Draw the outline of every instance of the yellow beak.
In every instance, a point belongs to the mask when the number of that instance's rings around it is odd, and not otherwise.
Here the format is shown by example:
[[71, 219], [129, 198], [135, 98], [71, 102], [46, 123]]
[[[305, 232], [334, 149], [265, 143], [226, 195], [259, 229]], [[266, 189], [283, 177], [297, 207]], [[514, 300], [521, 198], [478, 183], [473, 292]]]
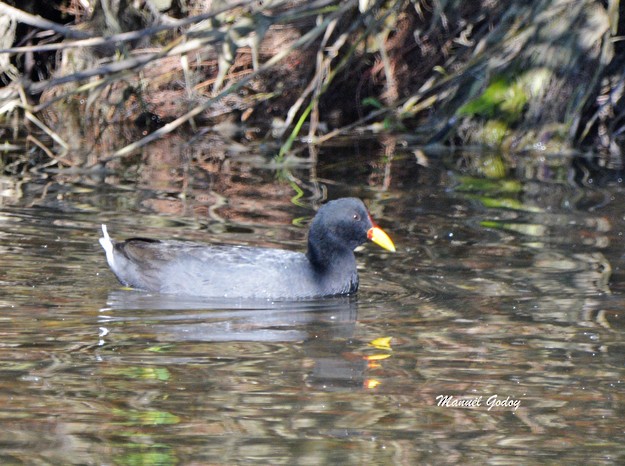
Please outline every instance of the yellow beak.
[[368, 239], [385, 249], [392, 252], [396, 251], [395, 245], [390, 238], [380, 227], [374, 226], [368, 230], [367, 235]]

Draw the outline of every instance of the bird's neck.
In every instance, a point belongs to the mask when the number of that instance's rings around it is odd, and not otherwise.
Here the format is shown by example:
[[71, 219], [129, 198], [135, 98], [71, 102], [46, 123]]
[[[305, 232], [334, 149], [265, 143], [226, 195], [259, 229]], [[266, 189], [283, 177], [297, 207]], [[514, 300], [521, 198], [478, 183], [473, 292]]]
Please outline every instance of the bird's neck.
[[356, 267], [355, 257], [353, 251], [341, 245], [334, 245], [330, 243], [324, 243], [322, 247], [316, 243], [308, 240], [308, 249], [306, 255], [314, 268], [320, 272], [327, 273], [335, 269], [347, 270]]
[[324, 242], [323, 247], [317, 242], [308, 241], [308, 250], [306, 254], [311, 266], [313, 274], [317, 277], [316, 279], [325, 284], [325, 289], [333, 289], [335, 294], [342, 294], [357, 292], [359, 282], [357, 270], [356, 259], [352, 250], [343, 246], [332, 245], [331, 243]]

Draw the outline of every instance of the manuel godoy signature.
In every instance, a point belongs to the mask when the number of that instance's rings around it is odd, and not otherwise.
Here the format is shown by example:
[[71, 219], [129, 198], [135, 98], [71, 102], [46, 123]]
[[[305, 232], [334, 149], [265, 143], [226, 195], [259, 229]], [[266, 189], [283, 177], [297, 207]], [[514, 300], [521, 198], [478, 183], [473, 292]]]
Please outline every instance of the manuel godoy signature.
[[436, 396], [437, 406], [455, 408], [455, 407], [470, 408], [475, 408], [486, 407], [488, 411], [494, 408], [511, 408], [513, 412], [519, 408], [521, 401], [510, 396], [504, 397], [495, 394], [485, 398], [484, 396], [464, 396], [440, 395]]

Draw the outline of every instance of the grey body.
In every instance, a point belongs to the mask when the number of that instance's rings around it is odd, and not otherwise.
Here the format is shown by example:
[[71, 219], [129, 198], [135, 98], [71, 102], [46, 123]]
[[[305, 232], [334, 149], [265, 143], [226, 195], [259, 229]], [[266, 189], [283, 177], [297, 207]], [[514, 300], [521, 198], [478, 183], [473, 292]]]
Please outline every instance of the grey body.
[[311, 298], [352, 293], [358, 289], [358, 277], [354, 255], [337, 255], [321, 273], [315, 270], [304, 253], [278, 249], [204, 245], [179, 241], [158, 241], [134, 239], [119, 243], [111, 240], [103, 224], [104, 237], [99, 240], [106, 252], [108, 264], [122, 284], [136, 289], [213, 298], [294, 299]]

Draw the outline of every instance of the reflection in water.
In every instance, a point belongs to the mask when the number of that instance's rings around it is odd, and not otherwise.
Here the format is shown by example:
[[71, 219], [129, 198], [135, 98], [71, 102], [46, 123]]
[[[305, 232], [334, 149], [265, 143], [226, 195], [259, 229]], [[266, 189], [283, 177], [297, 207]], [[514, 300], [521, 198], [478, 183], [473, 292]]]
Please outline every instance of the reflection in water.
[[197, 299], [121, 290], [110, 293], [106, 308], [102, 309], [99, 320], [99, 346], [115, 343], [120, 337], [118, 333], [149, 335], [158, 345], [180, 342], [239, 342], [278, 343], [295, 342], [300, 343], [308, 361], [302, 368], [302, 378], [307, 377], [304, 372], [310, 372], [309, 382], [326, 388], [343, 386], [356, 387], [362, 386], [367, 366], [367, 358], [345, 358], [342, 351], [336, 351], [338, 342], [347, 341], [354, 336], [358, 306], [357, 297], [341, 297], [312, 301], [279, 301], [275, 302], [242, 300], [212, 300], [208, 302]]
[[[133, 326], [145, 326], [145, 332], [153, 332], [158, 341], [204, 341], [208, 342], [225, 341], [292, 342], [304, 341], [314, 338], [349, 338], [353, 333], [357, 312], [357, 301], [355, 297], [341, 297], [307, 302], [231, 300], [203, 300], [133, 291], [117, 291], [110, 294], [106, 308], [101, 310], [100, 325], [104, 326], [120, 322], [126, 323], [123, 327], [117, 327], [122, 331], [128, 329], [131, 322]], [[107, 327], [102, 327], [107, 335], [114, 332]], [[129, 316], [127, 311], [138, 311]], [[116, 310], [124, 311], [121, 316]], [[193, 310], [202, 311], [194, 314]], [[157, 316], [153, 311], [159, 311]]]
[[[181, 197], [179, 179], [154, 175], [156, 164], [139, 175], [139, 190], [113, 190], [105, 186], [25, 183], [22, 199], [14, 198], [0, 209], [0, 464], [61, 464], [439, 464], [531, 464], [538, 460], [560, 464], [620, 464], [625, 457], [624, 332], [625, 282], [623, 249], [625, 191], [607, 178], [598, 188], [570, 184], [560, 167], [515, 167], [517, 176], [493, 177], [476, 156], [459, 157], [454, 165], [432, 158], [428, 167], [416, 164], [412, 152], [393, 154], [388, 145], [379, 160], [366, 155], [359, 163], [348, 163], [336, 153], [322, 154], [314, 170], [294, 169], [289, 178], [253, 164], [231, 160], [222, 177], [218, 166], [199, 177], [192, 167], [180, 177], [186, 193]], [[301, 248], [311, 209], [291, 204], [292, 183], [315, 196], [328, 190], [332, 197], [358, 195], [367, 199], [373, 214], [397, 239], [398, 253], [391, 256], [368, 247], [358, 253], [362, 286], [357, 298], [288, 303], [209, 302], [118, 289], [97, 243], [99, 223], [108, 222], [123, 234], [141, 229], [149, 236]], [[439, 395], [482, 400], [482, 405], [466, 408], [437, 405]], [[519, 408], [487, 407], [488, 398], [519, 400]]]

